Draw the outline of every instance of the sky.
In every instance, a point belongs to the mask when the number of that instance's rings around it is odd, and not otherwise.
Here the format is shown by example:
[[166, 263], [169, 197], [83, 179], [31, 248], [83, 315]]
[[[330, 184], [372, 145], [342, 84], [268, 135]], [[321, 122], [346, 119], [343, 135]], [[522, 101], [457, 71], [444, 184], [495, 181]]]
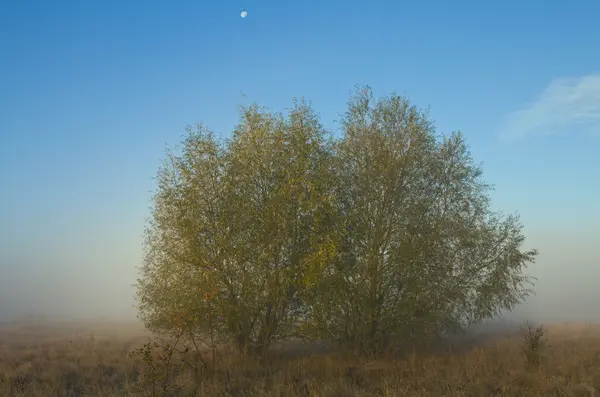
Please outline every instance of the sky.
[[516, 311], [526, 318], [565, 321], [600, 321], [600, 287], [600, 243], [600, 50], [599, 2], [595, 1], [397, 1], [312, 0], [142, 1], [7, 1], [0, 2], [0, 317], [42, 312], [53, 316], [126, 317], [135, 315], [132, 285], [142, 258], [142, 234], [149, 209], [156, 171], [168, 146], [178, 144], [187, 125], [201, 122], [226, 137], [238, 121], [239, 106], [253, 101], [280, 112], [290, 105], [293, 97], [305, 97], [320, 114], [322, 123], [333, 131], [355, 85], [370, 85], [378, 97], [395, 91], [410, 98], [418, 107], [429, 108], [439, 132], [462, 131], [475, 159], [483, 162], [485, 180], [495, 185], [492, 208], [522, 215], [528, 246], [539, 249], [540, 255], [528, 272], [537, 277], [536, 295]]

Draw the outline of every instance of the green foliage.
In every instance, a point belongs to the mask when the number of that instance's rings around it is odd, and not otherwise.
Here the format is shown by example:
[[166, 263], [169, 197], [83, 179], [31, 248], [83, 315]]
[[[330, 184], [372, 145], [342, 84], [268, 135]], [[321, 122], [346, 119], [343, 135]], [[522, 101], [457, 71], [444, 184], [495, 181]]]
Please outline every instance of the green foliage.
[[495, 315], [502, 309], [510, 309], [530, 292], [524, 286], [530, 280], [522, 274], [523, 267], [535, 257], [537, 251], [519, 251], [524, 239], [517, 216], [504, 217], [489, 210], [488, 186], [481, 181], [482, 169], [473, 162], [460, 132], [447, 137], [436, 137], [432, 122], [406, 99], [395, 95], [375, 101], [369, 89], [364, 89], [351, 99], [348, 111], [343, 119], [344, 135], [335, 148], [337, 179], [335, 196], [339, 216], [338, 239], [340, 246], [336, 260], [331, 262], [319, 291], [315, 291], [311, 305], [313, 320], [322, 337], [339, 340], [360, 351], [376, 354], [401, 341], [426, 338], [454, 328], [459, 328]]
[[205, 333], [210, 329], [219, 331], [219, 335], [235, 341], [240, 351], [263, 350], [275, 340], [291, 335], [301, 313], [300, 297], [304, 289], [317, 277], [327, 249], [328, 230], [336, 224], [329, 217], [331, 182], [328, 177], [330, 156], [324, 131], [309, 107], [297, 102], [286, 118], [251, 107], [243, 110], [240, 124], [229, 142], [218, 142], [211, 133], [201, 127], [191, 132], [185, 141], [182, 155], [169, 154], [168, 161], [159, 172], [153, 217], [147, 230], [146, 259], [138, 285], [138, 293], [142, 318], [150, 329], [161, 331], [175, 327], [172, 318], [174, 313], [183, 312], [190, 327], [197, 333]]
[[180, 154], [169, 153], [157, 176], [158, 186], [147, 231], [145, 260], [138, 282], [139, 314], [151, 331], [185, 330], [186, 335], [217, 341], [229, 340], [242, 352], [261, 352], [275, 341], [294, 336], [334, 340], [360, 352], [377, 354], [403, 341], [426, 338], [497, 315], [502, 309], [510, 309], [527, 296], [530, 279], [522, 274], [526, 264], [534, 261], [537, 251], [522, 251], [524, 238], [518, 216], [506, 216], [490, 211], [489, 186], [481, 180], [482, 168], [473, 162], [461, 133], [439, 137], [430, 118], [404, 98], [394, 94], [376, 101], [367, 87], [351, 98], [342, 121], [343, 136], [333, 139], [324, 131], [311, 107], [299, 101], [285, 114], [275, 114], [255, 106], [242, 109], [240, 121], [229, 140], [219, 140], [203, 126], [188, 131]]

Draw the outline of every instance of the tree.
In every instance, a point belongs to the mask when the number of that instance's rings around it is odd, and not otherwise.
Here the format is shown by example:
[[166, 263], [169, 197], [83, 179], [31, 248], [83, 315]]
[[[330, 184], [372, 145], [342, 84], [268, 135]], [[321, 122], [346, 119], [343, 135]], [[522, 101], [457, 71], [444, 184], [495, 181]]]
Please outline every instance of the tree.
[[377, 353], [403, 341], [433, 337], [444, 331], [462, 327], [496, 315], [503, 309], [511, 309], [530, 292], [526, 287], [531, 280], [523, 274], [524, 266], [535, 259], [537, 251], [521, 251], [524, 236], [517, 216], [502, 217], [489, 209], [489, 186], [481, 180], [482, 168], [475, 164], [460, 133], [439, 138], [426, 112], [420, 111], [405, 98], [394, 94], [375, 102], [370, 88], [359, 90], [349, 103], [349, 109], [342, 122], [344, 135], [337, 143], [335, 153], [337, 177], [336, 192], [339, 220], [337, 257], [324, 272], [319, 289], [312, 292], [311, 322], [319, 337], [340, 341], [362, 353]]
[[190, 132], [184, 142], [183, 155], [170, 154], [158, 177], [158, 191], [154, 199], [153, 218], [148, 226], [147, 253], [138, 287], [141, 315], [147, 326], [155, 330], [172, 329], [171, 315], [177, 310], [194, 313], [198, 332], [207, 332], [207, 323], [199, 320], [208, 308], [201, 298], [205, 292], [211, 295], [212, 327], [235, 342], [240, 351], [261, 351], [274, 341], [293, 334], [303, 310], [301, 295], [329, 250], [328, 231], [334, 223], [328, 219], [333, 187], [328, 178], [331, 153], [325, 132], [308, 105], [296, 102], [287, 116], [270, 113], [253, 106], [242, 110], [242, 119], [229, 142], [217, 142], [212, 134], [203, 128]]
[[481, 165], [475, 164], [460, 133], [439, 137], [428, 115], [397, 94], [375, 101], [370, 88], [363, 88], [352, 97], [342, 121], [343, 135], [333, 140], [322, 127], [311, 107], [299, 101], [285, 114], [276, 114], [254, 106], [242, 109], [240, 122], [229, 140], [218, 140], [204, 127], [189, 131], [180, 154], [169, 153], [158, 174], [158, 188], [147, 229], [146, 254], [138, 282], [139, 313], [148, 328], [162, 332], [184, 328], [191, 334], [216, 336], [233, 341], [241, 352], [263, 352], [272, 342], [292, 336], [336, 340], [359, 352], [376, 354], [403, 341], [427, 338], [495, 316], [503, 309], [510, 309], [527, 296], [530, 279], [522, 273], [527, 264], [534, 261], [538, 251], [522, 251], [524, 238], [518, 216], [497, 214], [490, 210], [490, 186], [483, 182]]

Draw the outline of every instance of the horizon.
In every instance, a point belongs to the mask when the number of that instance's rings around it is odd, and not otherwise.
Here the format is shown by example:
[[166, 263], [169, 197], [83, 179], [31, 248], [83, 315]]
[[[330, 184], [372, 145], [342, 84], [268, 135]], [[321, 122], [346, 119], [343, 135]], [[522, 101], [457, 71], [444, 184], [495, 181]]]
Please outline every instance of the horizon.
[[187, 125], [203, 124], [221, 136], [229, 136], [238, 121], [238, 106], [257, 103], [279, 112], [290, 106], [294, 97], [309, 101], [328, 130], [338, 131], [337, 121], [355, 85], [371, 85], [377, 98], [396, 92], [408, 96], [418, 108], [429, 109], [439, 134], [461, 130], [476, 162], [483, 162], [484, 180], [496, 186], [492, 196], [492, 209], [520, 213], [526, 236], [525, 248], [537, 248], [541, 254], [527, 272], [536, 277], [535, 294], [506, 318], [550, 322], [600, 322], [599, 256], [600, 214], [600, 157], [596, 154], [600, 138], [600, 53], [589, 50], [600, 40], [600, 25], [594, 23], [600, 4], [581, 1], [569, 4], [507, 1], [493, 7], [470, 1], [407, 4], [379, 1], [366, 6], [356, 1], [319, 4], [313, 0], [292, 5], [271, 0], [244, 0], [224, 3], [141, 3], [16, 2], [0, 5], [0, 84], [3, 94], [0, 98], [0, 322], [39, 312], [52, 318], [83, 317], [136, 318], [133, 286], [142, 260], [142, 236], [155, 184], [153, 179], [168, 147], [178, 145]]

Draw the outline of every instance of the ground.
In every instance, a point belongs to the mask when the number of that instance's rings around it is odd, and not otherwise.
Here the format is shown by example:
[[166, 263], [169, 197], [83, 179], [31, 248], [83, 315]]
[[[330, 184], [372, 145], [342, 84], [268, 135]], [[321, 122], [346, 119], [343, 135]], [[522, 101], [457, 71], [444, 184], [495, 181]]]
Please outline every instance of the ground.
[[[313, 349], [302, 345], [277, 349], [265, 360], [242, 358], [232, 352], [220, 351], [215, 354], [216, 371], [213, 377], [201, 368], [197, 373], [178, 359], [173, 359], [172, 377], [164, 380], [160, 359], [151, 363], [158, 365], [156, 373], [151, 371], [140, 355], [131, 357], [129, 353], [150, 340], [150, 336], [139, 327], [128, 324], [47, 323], [41, 324], [11, 324], [0, 327], [0, 397], [75, 396], [163, 396], [162, 384], [167, 385], [168, 396], [451, 396], [600, 396], [600, 326], [585, 324], [556, 324], [547, 326], [548, 343], [538, 366], [528, 363], [522, 348], [521, 335], [504, 333], [471, 340], [429, 353], [413, 353], [403, 357], [391, 357], [369, 362], [322, 347]], [[208, 367], [213, 366], [210, 353], [206, 358]]]

